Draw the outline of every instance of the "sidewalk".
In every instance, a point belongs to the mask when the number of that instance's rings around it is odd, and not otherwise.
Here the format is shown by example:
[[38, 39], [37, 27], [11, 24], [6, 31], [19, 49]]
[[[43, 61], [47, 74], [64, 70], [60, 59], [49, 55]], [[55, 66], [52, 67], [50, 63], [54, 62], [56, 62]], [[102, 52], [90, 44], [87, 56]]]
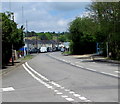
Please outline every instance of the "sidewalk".
[[16, 60], [14, 60], [14, 66], [12, 66], [12, 63], [8, 63], [8, 65], [4, 66], [2, 70], [0, 70], [0, 76], [1, 76], [5, 74], [6, 74], [12, 70], [13, 70], [17, 67], [21, 65], [32, 58], [36, 56], [37, 54], [36, 55], [32, 55], [31, 58], [25, 57], [27, 58], [22, 57]]
[[0, 70], [0, 76], [1, 76], [8, 73], [10, 71], [23, 64], [26, 60], [22, 60], [22, 58], [19, 59], [15, 60], [14, 61], [14, 65], [13, 67], [12, 63], [7, 63], [9, 64], [5, 66], [1, 69], [3, 70]]
[[86, 59], [94, 61], [102, 62], [106, 62], [111, 63], [120, 64], [120, 61], [107, 59], [106, 57], [95, 55], [91, 54], [88, 54], [84, 55], [70, 55], [74, 57], [74, 58], [81, 59]]

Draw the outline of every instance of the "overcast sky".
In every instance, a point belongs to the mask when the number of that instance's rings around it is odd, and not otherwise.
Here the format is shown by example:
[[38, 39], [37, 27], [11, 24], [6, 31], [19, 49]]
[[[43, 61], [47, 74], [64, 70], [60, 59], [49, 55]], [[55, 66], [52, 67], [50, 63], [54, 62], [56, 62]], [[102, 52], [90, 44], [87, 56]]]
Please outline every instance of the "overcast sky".
[[[2, 5], [2, 12], [8, 11], [12, 10], [10, 11], [14, 12], [15, 18], [16, 23], [17, 21], [18, 26], [21, 26], [23, 23], [25, 28], [26, 26], [26, 21], [27, 19], [27, 23], [28, 31], [43, 32], [54, 32], [52, 31], [59, 32], [64, 32], [68, 30], [69, 24], [70, 22], [76, 18], [76, 17], [81, 16], [86, 13], [86, 9], [85, 8], [92, 2], [9, 2], [3, 2]], [[22, 11], [22, 6], [23, 8], [23, 12]], [[22, 16], [22, 12], [23, 14]]]

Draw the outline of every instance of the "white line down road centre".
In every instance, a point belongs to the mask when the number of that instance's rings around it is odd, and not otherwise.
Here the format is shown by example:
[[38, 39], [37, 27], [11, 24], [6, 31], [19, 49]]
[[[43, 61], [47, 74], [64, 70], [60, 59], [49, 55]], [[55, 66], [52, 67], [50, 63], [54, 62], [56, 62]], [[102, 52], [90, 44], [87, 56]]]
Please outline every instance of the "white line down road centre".
[[[62, 96], [60, 97], [63, 98], [68, 101], [71, 102], [81, 102], [79, 101], [84, 102], [91, 102], [91, 100], [90, 100], [85, 97], [78, 94], [73, 91], [69, 90], [71, 89], [66, 89], [66, 88], [60, 85], [53, 81], [51, 81], [47, 78], [39, 73], [29, 66], [27, 62], [24, 64], [22, 64], [23, 68], [36, 80], [40, 83], [42, 84], [49, 89], [53, 91], [55, 91], [53, 92], [57, 95], [58, 95]], [[72, 97], [68, 97], [71, 96], [72, 95]]]

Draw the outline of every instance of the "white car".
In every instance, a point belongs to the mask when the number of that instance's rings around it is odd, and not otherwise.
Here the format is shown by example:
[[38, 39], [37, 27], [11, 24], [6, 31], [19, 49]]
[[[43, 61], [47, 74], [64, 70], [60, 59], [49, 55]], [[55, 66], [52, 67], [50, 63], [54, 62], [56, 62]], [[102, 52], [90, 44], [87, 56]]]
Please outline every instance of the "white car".
[[47, 47], [41, 47], [40, 50], [40, 52], [47, 52]]

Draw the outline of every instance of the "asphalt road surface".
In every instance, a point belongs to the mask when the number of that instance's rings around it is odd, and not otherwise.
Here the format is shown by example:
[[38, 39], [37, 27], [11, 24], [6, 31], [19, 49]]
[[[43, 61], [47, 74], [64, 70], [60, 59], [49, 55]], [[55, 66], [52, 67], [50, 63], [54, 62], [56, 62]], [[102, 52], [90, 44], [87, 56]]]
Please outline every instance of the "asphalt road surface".
[[69, 56], [62, 56], [60, 52], [56, 52], [54, 53], [41, 53], [37, 55], [37, 56], [25, 63], [3, 76], [2, 81], [2, 91], [1, 89], [2, 97], [2, 101], [5, 102], [118, 102], [118, 80], [117, 75], [118, 67], [116, 64], [103, 63], [99, 63], [87, 61], [82, 60], [73, 58], [75, 57]]

